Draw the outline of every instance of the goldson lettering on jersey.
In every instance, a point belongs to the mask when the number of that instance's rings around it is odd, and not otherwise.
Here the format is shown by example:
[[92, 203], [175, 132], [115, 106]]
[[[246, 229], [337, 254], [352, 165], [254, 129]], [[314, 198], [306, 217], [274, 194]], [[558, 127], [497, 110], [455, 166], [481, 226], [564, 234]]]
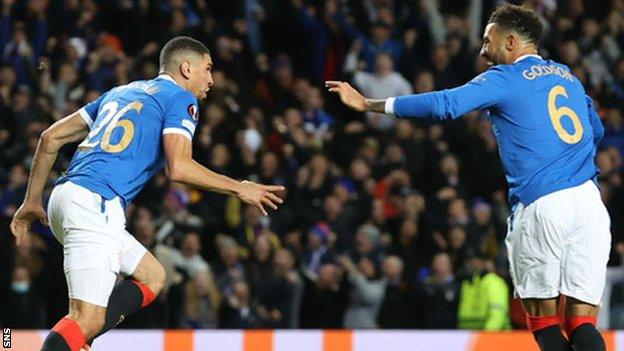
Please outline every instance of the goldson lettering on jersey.
[[572, 82], [574, 80], [571, 73], [567, 70], [561, 67], [554, 65], [532, 65], [529, 69], [525, 69], [522, 73], [523, 77], [528, 80], [533, 80], [537, 78], [542, 76], [553, 75], [557, 75]]

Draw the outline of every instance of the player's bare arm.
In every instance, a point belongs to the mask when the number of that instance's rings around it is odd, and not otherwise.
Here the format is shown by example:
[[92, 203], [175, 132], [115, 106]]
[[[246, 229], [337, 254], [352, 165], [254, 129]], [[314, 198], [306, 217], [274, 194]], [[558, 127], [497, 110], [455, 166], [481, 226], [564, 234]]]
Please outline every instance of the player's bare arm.
[[284, 186], [258, 184], [253, 182], [247, 181], [240, 182], [229, 177], [214, 172], [204, 167], [192, 159], [192, 143], [187, 137], [177, 134], [165, 134], [163, 138], [164, 150], [170, 179], [177, 182], [204, 189], [221, 193], [235, 195], [244, 202], [253, 205], [259, 209], [263, 215], [268, 215], [265, 206], [275, 209], [284, 201], [275, 194], [284, 190]]
[[330, 92], [337, 93], [344, 104], [356, 111], [363, 112], [370, 112], [385, 113], [385, 107], [386, 99], [369, 99], [360, 94], [356, 89], [352, 87], [349, 83], [340, 81], [326, 81], [325, 86]]
[[58, 152], [64, 145], [82, 140], [87, 136], [89, 128], [84, 119], [78, 113], [74, 113], [56, 122], [45, 131], [41, 135], [34, 157], [24, 201], [14, 215], [10, 225], [11, 231], [16, 238], [18, 247], [22, 243], [24, 236], [29, 232], [32, 222], [37, 219], [47, 225], [47, 220], [46, 213], [42, 204], [42, 195], [44, 187], [50, 171], [56, 159]]

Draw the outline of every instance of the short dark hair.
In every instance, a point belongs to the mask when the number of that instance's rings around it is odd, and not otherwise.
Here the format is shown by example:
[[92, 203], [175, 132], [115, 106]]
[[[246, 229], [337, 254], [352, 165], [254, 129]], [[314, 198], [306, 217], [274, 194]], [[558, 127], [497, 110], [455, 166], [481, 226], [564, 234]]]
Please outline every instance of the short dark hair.
[[178, 36], [168, 41], [163, 47], [160, 52], [159, 62], [161, 71], [165, 70], [165, 69], [175, 55], [182, 52], [189, 51], [198, 54], [202, 56], [205, 54], [211, 55], [209, 49], [201, 42], [190, 37], [184, 36]]
[[514, 30], [536, 45], [538, 45], [541, 39], [543, 30], [543, 26], [537, 15], [529, 9], [520, 6], [508, 4], [504, 4], [496, 9], [492, 14], [488, 22], [489, 23], [495, 23], [505, 30]]

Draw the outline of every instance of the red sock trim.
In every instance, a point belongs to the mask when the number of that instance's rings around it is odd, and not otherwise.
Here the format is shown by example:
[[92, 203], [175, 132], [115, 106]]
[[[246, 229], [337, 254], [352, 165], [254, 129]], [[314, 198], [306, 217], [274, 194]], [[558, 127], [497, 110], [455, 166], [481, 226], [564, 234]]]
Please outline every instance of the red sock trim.
[[139, 282], [135, 280], [131, 280], [139, 287], [143, 295], [143, 301], [141, 307], [142, 308], [146, 307], [154, 301], [156, 296], [155, 295], [151, 289], [146, 285]]
[[568, 337], [570, 337], [575, 330], [580, 326], [583, 324], [590, 324], [594, 326], [595, 326], [597, 322], [597, 318], [592, 316], [574, 316], [566, 319], [565, 327]]
[[86, 343], [86, 339], [78, 324], [74, 321], [68, 317], [64, 317], [54, 326], [52, 330], [62, 336], [63, 338], [70, 348], [71, 351], [79, 351], [84, 344]]
[[527, 320], [529, 329], [531, 332], [535, 332], [539, 330], [547, 328], [551, 326], [560, 324], [560, 319], [558, 315], [551, 316], [528, 316]]

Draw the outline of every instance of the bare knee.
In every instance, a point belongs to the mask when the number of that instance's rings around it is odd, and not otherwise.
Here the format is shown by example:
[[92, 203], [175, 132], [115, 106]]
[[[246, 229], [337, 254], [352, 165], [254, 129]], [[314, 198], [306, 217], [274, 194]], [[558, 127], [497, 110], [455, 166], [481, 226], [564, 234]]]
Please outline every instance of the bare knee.
[[140, 262], [136, 270], [132, 275], [134, 279], [147, 286], [157, 296], [161, 292], [164, 287], [166, 279], [166, 274], [163, 267], [151, 253], [147, 252]]
[[559, 302], [559, 298], [539, 299], [533, 299], [535, 298], [523, 299], [522, 302], [523, 306], [528, 315], [533, 316], [552, 316], [558, 313]]
[[94, 305], [83, 301], [72, 299], [70, 302], [69, 318], [76, 322], [80, 327], [87, 340], [91, 339], [101, 331], [105, 324], [106, 308], [104, 307]]
[[163, 266], [159, 263], [153, 268], [153, 275], [150, 280], [147, 284], [155, 295], [158, 295], [163, 289], [165, 285], [166, 277], [166, 273]]
[[598, 306], [587, 303], [576, 299], [571, 297], [566, 297], [566, 317], [582, 316], [586, 316], [597, 317], [599, 309]]

